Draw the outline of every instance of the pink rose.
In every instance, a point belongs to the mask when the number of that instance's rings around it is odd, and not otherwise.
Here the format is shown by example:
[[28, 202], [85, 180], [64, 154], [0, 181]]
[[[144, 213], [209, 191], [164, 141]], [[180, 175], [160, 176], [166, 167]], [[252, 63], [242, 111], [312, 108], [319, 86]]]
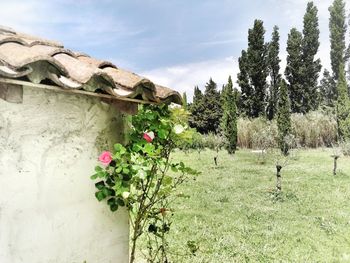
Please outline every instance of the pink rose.
[[108, 151], [104, 151], [104, 153], [103, 151], [99, 157], [99, 161], [105, 165], [109, 165], [112, 160], [112, 156], [110, 152]]
[[154, 137], [155, 137], [154, 132], [150, 131], [152, 132], [147, 132], [143, 134], [143, 138], [148, 142], [149, 142], [149, 143], [153, 141]]

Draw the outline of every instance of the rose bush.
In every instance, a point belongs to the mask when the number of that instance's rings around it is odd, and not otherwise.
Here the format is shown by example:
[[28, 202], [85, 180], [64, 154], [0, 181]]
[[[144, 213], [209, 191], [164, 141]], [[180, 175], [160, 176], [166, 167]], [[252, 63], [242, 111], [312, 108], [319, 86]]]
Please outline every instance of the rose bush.
[[148, 262], [168, 262], [166, 235], [169, 231], [172, 223], [171, 218], [173, 212], [170, 206], [173, 199], [181, 195], [176, 193], [177, 187], [188, 179], [188, 175], [198, 175], [196, 171], [186, 166], [183, 162], [175, 163], [170, 159], [171, 152], [176, 148], [178, 144], [192, 139], [193, 131], [188, 126], [188, 113], [180, 108], [170, 109], [166, 106], [153, 106], [149, 105], [142, 107], [137, 115], [132, 117], [132, 125], [127, 145], [115, 144], [113, 153], [106, 151], [102, 153], [99, 159], [104, 166], [99, 166], [95, 168], [96, 173], [90, 178], [99, 180], [95, 185], [97, 189], [95, 195], [99, 202], [106, 199], [111, 211], [116, 211], [120, 206], [128, 208], [130, 219], [130, 224], [132, 228], [130, 262], [134, 262], [137, 242], [140, 236], [144, 235], [147, 240], [148, 251], [146, 258]]

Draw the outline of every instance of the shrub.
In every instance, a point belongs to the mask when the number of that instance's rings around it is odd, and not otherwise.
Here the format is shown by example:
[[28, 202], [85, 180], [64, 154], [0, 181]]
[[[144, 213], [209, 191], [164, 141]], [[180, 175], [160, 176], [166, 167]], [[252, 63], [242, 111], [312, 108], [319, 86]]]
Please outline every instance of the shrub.
[[225, 146], [226, 142], [225, 138], [218, 134], [210, 133], [206, 135], [203, 135], [204, 146], [212, 150], [219, 150]]
[[298, 141], [299, 145], [303, 147], [309, 147], [313, 148], [320, 147], [330, 147], [337, 142], [337, 125], [335, 115], [328, 113], [317, 111], [302, 115], [304, 114], [292, 114], [292, 133]]
[[[297, 142], [299, 146], [304, 147], [316, 148], [317, 147], [330, 147], [337, 143], [337, 125], [334, 113], [327, 111], [315, 111], [304, 115], [302, 114], [292, 114], [291, 117], [292, 130], [291, 132], [294, 138], [294, 143]], [[238, 147], [245, 148], [262, 149], [261, 142], [262, 138], [267, 139], [270, 144], [273, 139], [273, 145], [277, 145], [277, 129], [276, 120], [268, 121], [263, 118], [250, 119], [246, 118], [238, 118]], [[270, 138], [266, 138], [266, 133], [269, 133]]]
[[350, 141], [344, 141], [346, 142], [342, 142], [340, 145], [341, 150], [344, 156], [350, 156]]
[[268, 131], [272, 134], [277, 134], [277, 127], [275, 123], [275, 122], [265, 120], [265, 119], [260, 117], [260, 118], [251, 119], [245, 118], [239, 118], [238, 121], [238, 146], [242, 148], [254, 148], [256, 149], [260, 147], [259, 143], [257, 139], [262, 132], [263, 131], [270, 130]]
[[205, 144], [204, 140], [203, 135], [199, 134], [201, 133], [196, 132], [196, 134], [195, 132], [192, 139], [192, 143], [189, 146], [189, 148], [197, 150], [199, 152], [205, 148]]

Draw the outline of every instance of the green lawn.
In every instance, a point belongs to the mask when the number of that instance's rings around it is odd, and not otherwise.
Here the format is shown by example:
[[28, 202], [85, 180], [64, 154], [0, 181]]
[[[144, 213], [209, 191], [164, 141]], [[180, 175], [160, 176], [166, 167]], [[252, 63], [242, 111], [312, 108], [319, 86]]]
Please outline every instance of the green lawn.
[[[272, 192], [275, 186], [275, 167], [272, 158], [264, 164], [257, 163], [257, 154], [247, 150], [240, 150], [232, 157], [223, 151], [219, 153], [218, 167], [215, 167], [213, 160], [214, 152], [209, 150], [204, 151], [200, 155], [196, 152], [185, 154], [179, 151], [172, 155], [174, 159], [183, 161], [202, 172], [195, 181], [191, 181], [182, 186], [183, 192], [190, 195], [190, 199], [179, 199], [175, 205], [176, 211], [170, 239], [174, 262], [221, 262], [225, 263], [236, 262], [350, 262], [350, 157], [339, 158], [339, 172], [336, 177], [332, 176], [333, 161], [331, 157], [332, 151], [328, 149], [317, 150], [301, 150], [297, 158], [282, 170], [282, 195], [276, 197]], [[200, 248], [194, 257], [188, 254], [187, 241], [195, 241]], [[188, 256], [175, 256], [185, 254]]]

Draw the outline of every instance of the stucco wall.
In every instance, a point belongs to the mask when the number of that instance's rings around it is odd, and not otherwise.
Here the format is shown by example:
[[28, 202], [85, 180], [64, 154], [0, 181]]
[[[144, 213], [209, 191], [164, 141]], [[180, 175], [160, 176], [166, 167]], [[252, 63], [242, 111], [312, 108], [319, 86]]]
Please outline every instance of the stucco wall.
[[110, 142], [121, 141], [124, 130], [122, 116], [113, 108], [96, 98], [58, 93], [24, 87], [23, 104], [13, 104], [0, 99], [0, 263], [16, 263], [20, 262], [31, 263], [123, 263], [128, 261], [128, 220], [126, 210], [121, 209], [116, 213], [112, 213], [104, 203], [99, 203], [94, 196], [94, 183], [89, 179], [97, 162], [98, 153]]

